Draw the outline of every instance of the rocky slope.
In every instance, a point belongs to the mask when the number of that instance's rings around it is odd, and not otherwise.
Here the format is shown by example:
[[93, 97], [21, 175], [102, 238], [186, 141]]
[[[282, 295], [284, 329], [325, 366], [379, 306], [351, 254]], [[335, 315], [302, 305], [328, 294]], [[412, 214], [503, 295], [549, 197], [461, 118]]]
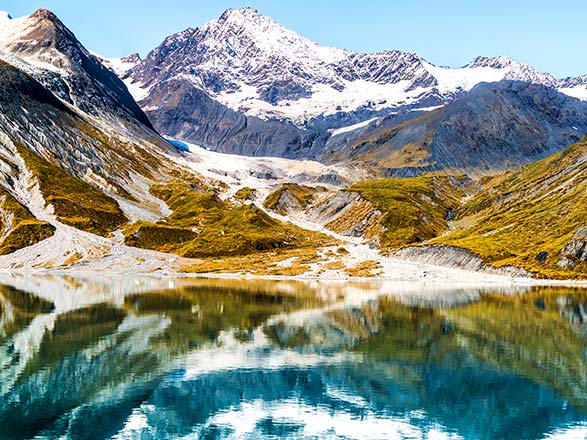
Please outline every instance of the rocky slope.
[[494, 84], [481, 84], [475, 87], [465, 96], [441, 108], [409, 118], [397, 124], [397, 117], [380, 118], [363, 127], [350, 132], [334, 135], [327, 143], [322, 158], [327, 161], [348, 160], [393, 176], [409, 176], [431, 171], [448, 170], [480, 176], [506, 170], [541, 159], [574, 143], [587, 133], [587, 103], [566, 95], [546, 86], [517, 81], [502, 81]]
[[[339, 231], [345, 235], [353, 235], [363, 220], [377, 214], [377, 229], [363, 230], [359, 235], [364, 239], [376, 242], [398, 257], [417, 262], [480, 270], [496, 273], [522, 275], [527, 274], [549, 278], [585, 278], [587, 274], [587, 222], [584, 211], [587, 200], [587, 137], [568, 148], [532, 164], [476, 182], [461, 177], [433, 176], [422, 176], [414, 178], [393, 178], [359, 182], [332, 197], [309, 212], [327, 212], [332, 206], [335, 217], [352, 208], [351, 223], [356, 228]], [[318, 217], [325, 226], [335, 230], [337, 224], [328, 217]], [[361, 198], [369, 204], [365, 210], [358, 209]]]

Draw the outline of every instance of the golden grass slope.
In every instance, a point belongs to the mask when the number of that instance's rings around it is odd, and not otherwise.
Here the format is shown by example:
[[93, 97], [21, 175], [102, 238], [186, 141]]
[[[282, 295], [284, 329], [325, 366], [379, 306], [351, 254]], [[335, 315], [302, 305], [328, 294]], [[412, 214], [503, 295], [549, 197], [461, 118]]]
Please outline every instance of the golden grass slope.
[[412, 178], [395, 178], [372, 180], [360, 182], [350, 187], [349, 191], [359, 192], [362, 197], [375, 205], [384, 214], [380, 222], [384, 228], [380, 235], [381, 246], [385, 248], [397, 249], [408, 245], [421, 243], [436, 237], [446, 231], [451, 214], [459, 205], [465, 194], [464, 187], [467, 181], [462, 177], [440, 176], [423, 176]]
[[220, 199], [213, 194], [202, 191], [197, 184], [179, 181], [154, 186], [151, 190], [152, 195], [165, 201], [173, 212], [170, 216], [157, 223], [138, 222], [125, 228], [126, 244], [133, 246], [173, 253], [184, 257], [197, 258], [245, 255], [257, 252], [305, 247], [313, 247], [331, 243], [331, 239], [321, 234], [307, 231], [293, 225], [282, 223], [272, 218], [254, 205], [236, 206]]
[[121, 227], [128, 221], [117, 202], [99, 189], [79, 178], [72, 176], [60, 167], [40, 157], [30, 150], [16, 143], [19, 153], [23, 158], [27, 167], [38, 181], [40, 189], [48, 205], [52, 206], [55, 214], [62, 223], [72, 226], [78, 229], [104, 236]]
[[[445, 235], [434, 239], [432, 243], [453, 245], [465, 248], [480, 255], [486, 262], [496, 266], [510, 265], [524, 268], [539, 276], [554, 277], [587, 277], [587, 263], [579, 261], [574, 269], [562, 269], [557, 265], [562, 251], [579, 227], [587, 224], [587, 142], [585, 139], [562, 152], [530, 165], [486, 180], [481, 190], [458, 210], [454, 229]], [[543, 263], [537, 257], [539, 253], [546, 257]]]
[[524, 268], [536, 276], [554, 278], [587, 278], [587, 262], [574, 261], [575, 268], [563, 268], [558, 265], [562, 252], [580, 226], [587, 225], [587, 139], [563, 151], [527, 166], [483, 180], [475, 186], [463, 178], [444, 176], [426, 176], [404, 179], [385, 179], [361, 182], [348, 189], [358, 192], [383, 212], [382, 224], [386, 228], [380, 235], [382, 247], [393, 250], [416, 244], [439, 244], [460, 247], [479, 255], [485, 263], [498, 267], [509, 266]]

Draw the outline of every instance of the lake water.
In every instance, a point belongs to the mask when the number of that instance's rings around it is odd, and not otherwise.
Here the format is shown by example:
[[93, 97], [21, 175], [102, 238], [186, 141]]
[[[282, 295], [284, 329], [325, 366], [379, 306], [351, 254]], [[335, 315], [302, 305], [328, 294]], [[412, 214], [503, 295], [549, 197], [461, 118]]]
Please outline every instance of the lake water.
[[4, 278], [0, 287], [0, 439], [282, 439], [530, 439], [587, 438], [587, 291], [573, 288], [510, 288], [287, 282], [212, 280], [112, 280], [102, 283], [69, 278]]

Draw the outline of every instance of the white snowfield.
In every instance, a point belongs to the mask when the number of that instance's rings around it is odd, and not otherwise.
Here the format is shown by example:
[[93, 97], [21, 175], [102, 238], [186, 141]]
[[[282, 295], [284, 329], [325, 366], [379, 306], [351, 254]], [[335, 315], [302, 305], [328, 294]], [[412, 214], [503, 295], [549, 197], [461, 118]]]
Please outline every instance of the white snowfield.
[[104, 65], [115, 73], [118, 77], [123, 77], [138, 64], [138, 61], [126, 61], [122, 58], [110, 58], [104, 57], [100, 55], [95, 52], [90, 50], [89, 52], [94, 56], [99, 59], [102, 63]]

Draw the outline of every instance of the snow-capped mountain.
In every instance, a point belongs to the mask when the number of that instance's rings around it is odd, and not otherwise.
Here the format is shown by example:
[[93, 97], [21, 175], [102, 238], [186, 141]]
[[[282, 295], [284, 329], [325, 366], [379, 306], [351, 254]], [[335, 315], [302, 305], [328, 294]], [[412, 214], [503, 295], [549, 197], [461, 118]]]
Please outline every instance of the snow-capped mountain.
[[[0, 266], [7, 268], [96, 268], [126, 272], [130, 266], [147, 272], [183, 270], [202, 263], [176, 258], [216, 258], [313, 245], [325, 249], [348, 233], [352, 265], [380, 259], [378, 251], [356, 241], [357, 235], [374, 232], [372, 244], [383, 242], [379, 231], [395, 225], [380, 223], [386, 214], [356, 191], [338, 191], [355, 180], [384, 175], [413, 176], [428, 172], [481, 176], [535, 161], [553, 153], [557, 155], [529, 170], [528, 188], [544, 183], [542, 168], [583, 166], [584, 143], [558, 154], [587, 133], [587, 103], [561, 92], [580, 94], [587, 82], [587, 77], [559, 80], [507, 58], [478, 58], [460, 70], [434, 66], [415, 54], [394, 51], [377, 54], [355, 54], [344, 50], [324, 48], [298, 36], [251, 9], [229, 12], [200, 29], [191, 29], [170, 38], [143, 61], [136, 54], [121, 60], [98, 57], [87, 50], [55, 15], [44, 9], [17, 20], [0, 13]], [[434, 222], [433, 235], [410, 235], [406, 244], [428, 240], [449, 227], [443, 201], [427, 194], [439, 188], [456, 208], [467, 191], [488, 191], [503, 201], [511, 195], [509, 188], [471, 185], [468, 179], [447, 178], [442, 187], [415, 187], [418, 222], [426, 226]], [[582, 224], [569, 221], [556, 229], [558, 249], [548, 248], [553, 255], [563, 253], [566, 269], [585, 255], [572, 251], [585, 235]], [[557, 197], [567, 197], [569, 211], [583, 204], [583, 192], [559, 184], [547, 206], [554, 206]], [[288, 159], [235, 158], [204, 148], [254, 156], [280, 156]], [[395, 271], [395, 259], [382, 262], [385, 271]], [[313, 218], [306, 216], [309, 203], [320, 209]], [[530, 231], [546, 223], [541, 219], [526, 224]], [[564, 245], [560, 232], [577, 238]], [[141, 101], [142, 111], [120, 77]], [[322, 162], [298, 161], [289, 158], [316, 158]], [[245, 106], [240, 101], [244, 93], [252, 93]], [[173, 137], [168, 143], [155, 129]], [[498, 231], [509, 230], [509, 223]]]
[[496, 82], [504, 79], [525, 81], [555, 87], [559, 87], [559, 81], [550, 74], [539, 72], [530, 66], [505, 57], [490, 58], [480, 57], [463, 67], [455, 69], [435, 66], [414, 53], [395, 50], [370, 54], [361, 54], [341, 49], [325, 47], [304, 38], [251, 8], [226, 11], [220, 18], [195, 29], [191, 28], [169, 37], [132, 70], [126, 82], [139, 101], [148, 97], [153, 86], [164, 81], [187, 80], [217, 101], [233, 110], [264, 119], [286, 119], [300, 126], [306, 125], [310, 119], [365, 109], [374, 112], [384, 109], [438, 105], [451, 101], [481, 82]]

